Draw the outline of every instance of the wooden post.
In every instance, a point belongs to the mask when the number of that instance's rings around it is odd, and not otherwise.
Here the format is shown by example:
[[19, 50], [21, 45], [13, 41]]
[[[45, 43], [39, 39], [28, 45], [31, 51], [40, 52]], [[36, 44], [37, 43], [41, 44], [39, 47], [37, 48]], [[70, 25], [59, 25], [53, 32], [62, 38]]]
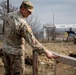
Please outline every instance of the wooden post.
[[36, 51], [34, 49], [33, 51], [33, 75], [38, 75], [38, 55]]
[[60, 61], [55, 61], [55, 75], [63, 75], [63, 68], [62, 65], [63, 67], [62, 63], [58, 62]]
[[[76, 45], [76, 37], [74, 37], [74, 45]], [[75, 36], [76, 36], [76, 35], [75, 34]]]

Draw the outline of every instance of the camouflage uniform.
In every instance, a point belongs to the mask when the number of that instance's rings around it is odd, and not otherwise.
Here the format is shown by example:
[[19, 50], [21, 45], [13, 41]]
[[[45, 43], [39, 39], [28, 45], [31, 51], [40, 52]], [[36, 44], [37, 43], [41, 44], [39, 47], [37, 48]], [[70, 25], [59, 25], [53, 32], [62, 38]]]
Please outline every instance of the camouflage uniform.
[[19, 73], [18, 75], [22, 75], [24, 71], [24, 65], [23, 67], [24, 63], [24, 55], [25, 53], [23, 49], [22, 48], [23, 43], [24, 45], [22, 38], [24, 38], [29, 44], [33, 49], [34, 50], [38, 50], [38, 53], [43, 53], [44, 51], [44, 49], [46, 49], [42, 44], [38, 42], [36, 38], [34, 36], [30, 27], [19, 11], [17, 12], [12, 12], [6, 15], [5, 18], [4, 25], [5, 23], [4, 30], [4, 39], [3, 48], [4, 54], [3, 61], [5, 64], [4, 63], [5, 71], [5, 75], [16, 75], [18, 74], [11, 74], [14, 73]]

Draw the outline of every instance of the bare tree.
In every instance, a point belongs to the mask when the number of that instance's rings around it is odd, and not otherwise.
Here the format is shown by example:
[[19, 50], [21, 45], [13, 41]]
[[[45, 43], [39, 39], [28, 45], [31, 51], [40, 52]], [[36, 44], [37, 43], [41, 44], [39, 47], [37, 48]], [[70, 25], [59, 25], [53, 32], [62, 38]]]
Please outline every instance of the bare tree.
[[56, 31], [56, 27], [52, 24], [48, 24], [44, 25], [46, 26], [46, 31], [48, 40], [48, 42], [51, 37], [52, 40], [56, 40], [54, 39], [58, 36], [58, 32]]
[[[7, 13], [7, 1], [2, 1], [0, 4], [0, 14], [5, 13]], [[9, 5], [9, 12], [16, 11], [18, 10], [18, 8], [13, 6], [10, 4]]]
[[28, 23], [31, 27], [34, 33], [37, 32], [38, 28], [41, 26], [40, 21], [40, 19], [36, 16], [33, 15], [29, 16], [29, 18], [27, 20]]
[[[3, 16], [7, 13], [7, 1], [2, 1], [0, 4], [0, 19], [3, 20]], [[9, 12], [16, 11], [18, 10], [18, 8], [13, 6], [10, 4], [9, 5]]]

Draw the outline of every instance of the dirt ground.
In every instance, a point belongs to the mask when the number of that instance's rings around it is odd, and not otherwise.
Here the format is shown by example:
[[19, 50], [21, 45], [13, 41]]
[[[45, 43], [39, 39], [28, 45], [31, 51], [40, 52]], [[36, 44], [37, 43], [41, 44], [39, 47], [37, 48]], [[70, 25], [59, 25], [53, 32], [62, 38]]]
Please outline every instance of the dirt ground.
[[[67, 55], [69, 55], [69, 53], [76, 53], [76, 46], [72, 43], [67, 43], [61, 42], [63, 43], [42, 43], [46, 48], [52, 51], [56, 52], [60, 54]], [[38, 67], [38, 75], [54, 75], [54, 60], [52, 59], [47, 59], [46, 56], [39, 56], [38, 59], [39, 62]], [[76, 68], [70, 67], [66, 67], [66, 69], [65, 71], [64, 69], [65, 73], [64, 75], [76, 75]], [[26, 75], [32, 75], [32, 66], [26, 65], [25, 64], [26, 68]], [[30, 46], [26, 45], [27, 46], [26, 55], [32, 56], [32, 51]], [[2, 61], [1, 63], [1, 58], [0, 60], [0, 75], [3, 75], [4, 73], [4, 69]], [[0, 48], [2, 44], [3, 43], [0, 43]], [[64, 67], [65, 69], [65, 66]]]

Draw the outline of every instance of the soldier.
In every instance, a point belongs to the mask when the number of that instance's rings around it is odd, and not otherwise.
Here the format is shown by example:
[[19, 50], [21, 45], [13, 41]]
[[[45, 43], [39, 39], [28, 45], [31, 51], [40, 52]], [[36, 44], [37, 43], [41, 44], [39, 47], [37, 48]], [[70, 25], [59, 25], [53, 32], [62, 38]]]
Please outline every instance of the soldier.
[[44, 54], [48, 57], [46, 58], [55, 58], [56, 56], [54, 55], [48, 50], [39, 42], [37, 40], [34, 36], [32, 31], [30, 27], [26, 21], [25, 17], [26, 18], [33, 12], [34, 8], [33, 4], [31, 2], [27, 1], [23, 1], [20, 7], [20, 10], [16, 12], [12, 12], [8, 13], [5, 17], [4, 24], [5, 24], [4, 29], [4, 36], [3, 51], [3, 59], [5, 71], [5, 75], [23, 75], [25, 71], [24, 56], [25, 52], [24, 54], [24, 49], [22, 47], [23, 43], [24, 45], [23, 41], [25, 41], [22, 39], [25, 39], [33, 49], [33, 50], [37, 50], [39, 54], [46, 53]]

